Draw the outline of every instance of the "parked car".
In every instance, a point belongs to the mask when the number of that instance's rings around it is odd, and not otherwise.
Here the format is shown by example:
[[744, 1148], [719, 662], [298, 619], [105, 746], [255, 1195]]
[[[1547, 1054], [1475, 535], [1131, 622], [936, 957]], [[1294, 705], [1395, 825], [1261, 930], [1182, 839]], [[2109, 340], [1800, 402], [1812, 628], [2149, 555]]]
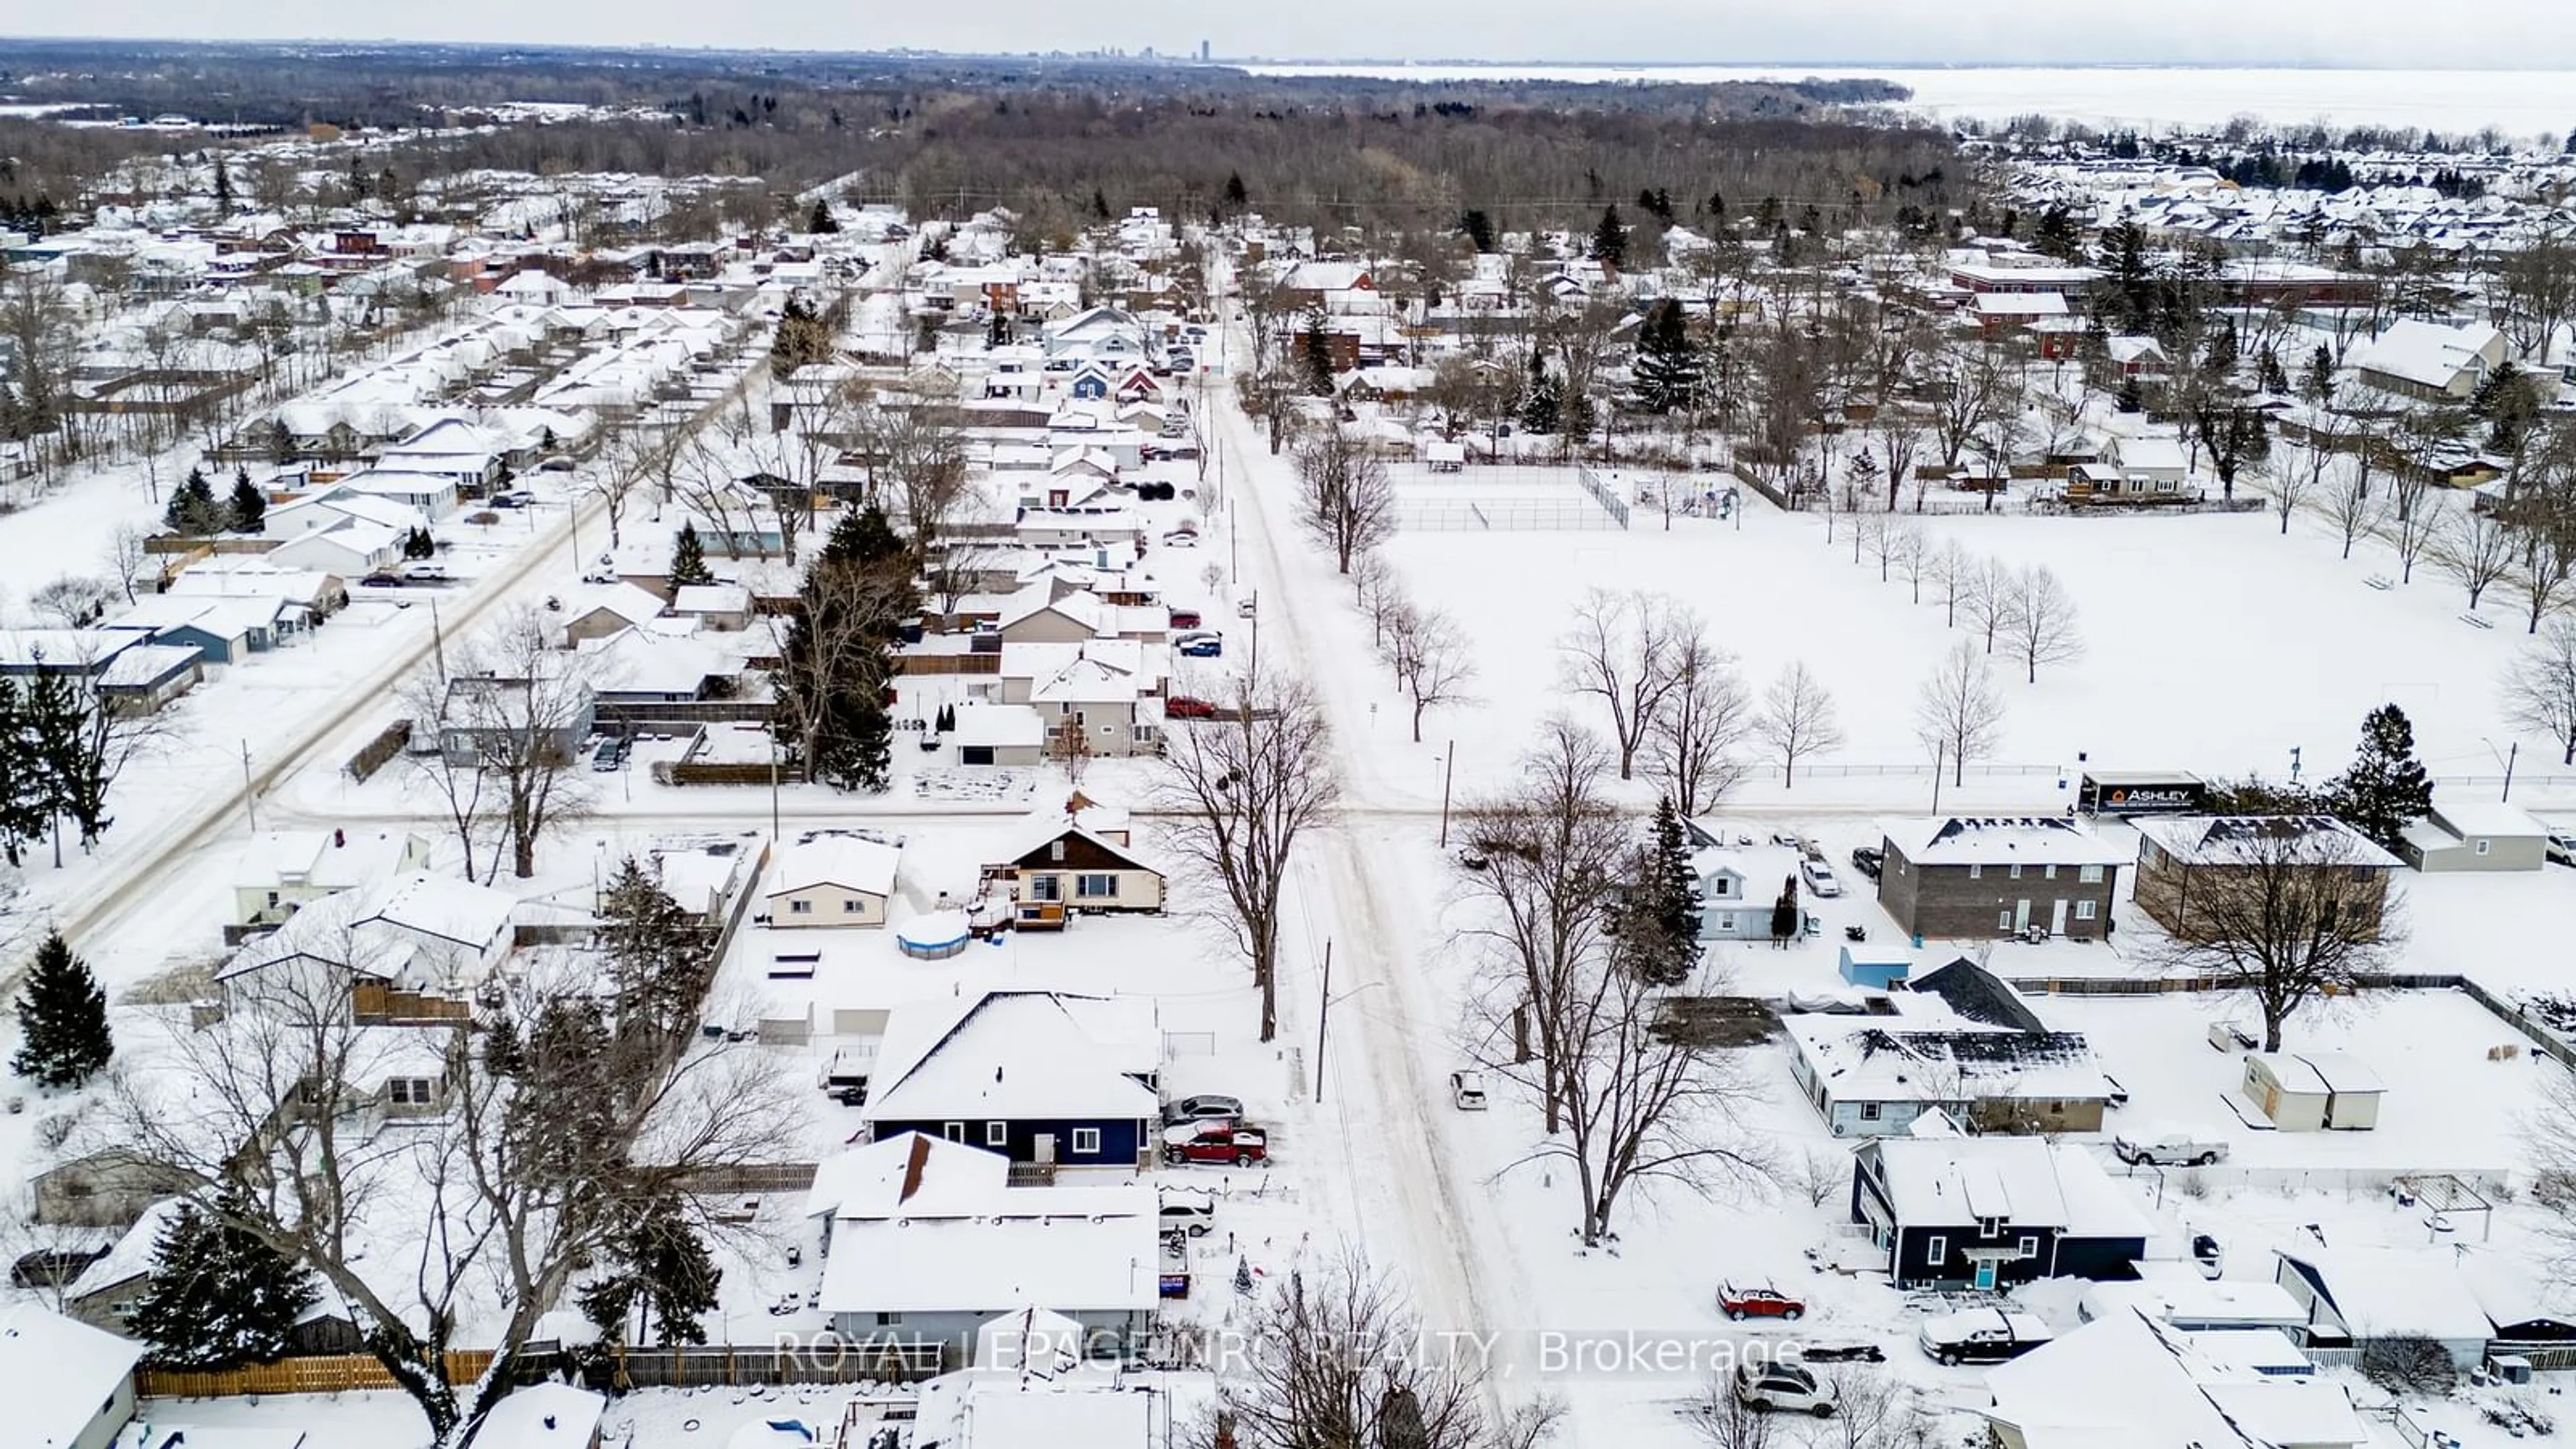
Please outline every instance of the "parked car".
[[1843, 894], [1841, 884], [1827, 863], [1813, 858], [1802, 861], [1801, 873], [1811, 893], [1820, 898], [1836, 898]]
[[1230, 1164], [1241, 1168], [1266, 1162], [1266, 1132], [1224, 1119], [1177, 1123], [1165, 1130], [1163, 1152], [1167, 1164], [1207, 1163]]
[[2167, 1127], [2151, 1129], [2134, 1135], [2124, 1134], [2114, 1137], [2112, 1151], [2121, 1160], [2132, 1165], [2215, 1165], [2227, 1156], [2228, 1148], [2225, 1142], [2185, 1130]]
[[1988, 1308], [1959, 1312], [1927, 1320], [1918, 1333], [1918, 1342], [1926, 1354], [1946, 1366], [1967, 1363], [1992, 1364], [2009, 1360], [2049, 1343], [2054, 1335], [2043, 1323], [2031, 1314]]
[[2256, 1049], [2260, 1043], [2243, 1025], [2230, 1019], [2211, 1023], [2208, 1029], [2207, 1038], [2212, 1048], [2222, 1051], [2248, 1052]]
[[2545, 836], [2544, 853], [2546, 861], [2565, 865], [2576, 866], [2576, 832], [2552, 831]]
[[1757, 1411], [1804, 1412], [1820, 1418], [1832, 1416], [1836, 1407], [1831, 1387], [1798, 1363], [1782, 1361], [1763, 1363], [1738, 1362], [1733, 1378], [1733, 1390], [1738, 1401]]
[[592, 769], [598, 772], [609, 772], [619, 769], [624, 763], [629, 747], [626, 741], [619, 739], [610, 739], [602, 743], [593, 756]]
[[1884, 866], [1883, 855], [1879, 848], [1861, 847], [1853, 850], [1850, 857], [1853, 868], [1870, 881], [1876, 881], [1881, 878]]
[[1257, 597], [1247, 597], [1237, 603], [1236, 613], [1239, 618], [1251, 619], [1256, 617], [1257, 607]]
[[413, 582], [445, 582], [450, 580], [451, 576], [445, 567], [437, 563], [425, 561], [411, 561], [401, 565], [397, 571], [405, 580]]
[[1224, 1094], [1201, 1094], [1178, 1099], [1164, 1106], [1163, 1121], [1170, 1124], [1212, 1119], [1240, 1119], [1244, 1114], [1244, 1106], [1239, 1098]]
[[1740, 1284], [1725, 1282], [1720, 1285], [1717, 1294], [1718, 1306], [1730, 1320], [1740, 1321], [1755, 1317], [1773, 1317], [1794, 1321], [1802, 1317], [1805, 1310], [1804, 1302], [1767, 1284]]
[[1190, 1236], [1203, 1236], [1212, 1230], [1215, 1216], [1215, 1199], [1211, 1193], [1186, 1190], [1167, 1190], [1160, 1195], [1159, 1226], [1165, 1234], [1177, 1232]]
[[1216, 658], [1222, 656], [1222, 644], [1219, 636], [1205, 635], [1193, 638], [1177, 647], [1176, 652], [1184, 658]]
[[1186, 720], [1215, 718], [1218, 712], [1216, 706], [1208, 701], [1187, 695], [1176, 695], [1165, 699], [1164, 712], [1167, 718]]
[[1772, 845], [1803, 851], [1805, 847], [1804, 840], [1793, 832], [1774, 831], [1769, 838]]
[[1173, 609], [1169, 615], [1170, 626], [1176, 629], [1193, 630], [1200, 628], [1203, 621], [1200, 611], [1192, 609]]
[[1449, 1082], [1453, 1104], [1458, 1110], [1479, 1111], [1486, 1110], [1488, 1105], [1485, 1089], [1480, 1073], [1471, 1071], [1457, 1071], [1450, 1074]]
[[363, 577], [360, 581], [362, 586], [381, 588], [400, 588], [407, 582], [400, 574], [387, 570], [379, 570]]
[[533, 506], [536, 500], [534, 494], [530, 491], [513, 489], [494, 493], [489, 501], [491, 506], [501, 508], [522, 508]]
[[1199, 534], [1193, 530], [1176, 530], [1164, 535], [1162, 541], [1167, 547], [1178, 548], [1195, 548], [1199, 542]]

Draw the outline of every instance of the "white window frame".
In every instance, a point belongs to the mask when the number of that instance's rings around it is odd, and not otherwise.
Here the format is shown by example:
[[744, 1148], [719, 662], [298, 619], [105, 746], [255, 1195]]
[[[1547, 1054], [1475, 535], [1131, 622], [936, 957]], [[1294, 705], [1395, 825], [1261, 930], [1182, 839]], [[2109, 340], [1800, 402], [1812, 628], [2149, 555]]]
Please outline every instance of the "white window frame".
[[[1075, 899], [1080, 900], [1115, 900], [1119, 898], [1118, 877], [1116, 872], [1090, 872], [1075, 875]], [[1091, 887], [1098, 882], [1104, 889], [1096, 890]]]
[[862, 914], [866, 909], [864, 899], [851, 895], [842, 899], [843, 914]]
[[1982, 863], [1973, 862], [1968, 865], [1968, 879], [1973, 880], [1978, 880], [1982, 878]]
[[1926, 1238], [1925, 1262], [1931, 1266], [1940, 1266], [1946, 1264], [1948, 1243], [1946, 1234], [1932, 1234]]
[[2033, 1232], [2020, 1235], [2019, 1246], [2019, 1256], [2024, 1259], [2034, 1259], [2038, 1256], [2039, 1246], [2039, 1236]]
[[2023, 878], [2023, 866], [2018, 861], [2009, 865], [2009, 879], [2017, 881]]
[[2081, 866], [2078, 871], [2078, 882], [2084, 884], [2099, 884], [2103, 879], [2103, 867], [2096, 864]]
[[1008, 1123], [1000, 1121], [991, 1121], [986, 1124], [985, 1145], [992, 1147], [1002, 1147], [1008, 1145]]
[[806, 914], [811, 914], [813, 910], [813, 903], [810, 899], [800, 898], [792, 898], [789, 903], [789, 911], [791, 915]]
[[964, 1143], [966, 1139], [966, 1124], [960, 1120], [943, 1123], [943, 1136], [951, 1142]]
[[2489, 854], [2492, 842], [2487, 839], [2478, 839], [2475, 843], [2475, 855], [2484, 856]]
[[1070, 1154], [1077, 1156], [1096, 1156], [1102, 1151], [1102, 1130], [1095, 1127], [1077, 1127], [1070, 1131]]
[[2090, 899], [2081, 899], [2074, 903], [2074, 919], [2080, 921], [2093, 921], [2097, 916], [2097, 902]]
[[2013, 927], [2013, 914], [2010, 909], [1999, 911], [1998, 920], [1998, 930], [2009, 932]]
[[2003, 1219], [1999, 1217], [1985, 1217], [1979, 1219], [1978, 1224], [1980, 1237], [1995, 1237], [2001, 1234], [2003, 1226]]

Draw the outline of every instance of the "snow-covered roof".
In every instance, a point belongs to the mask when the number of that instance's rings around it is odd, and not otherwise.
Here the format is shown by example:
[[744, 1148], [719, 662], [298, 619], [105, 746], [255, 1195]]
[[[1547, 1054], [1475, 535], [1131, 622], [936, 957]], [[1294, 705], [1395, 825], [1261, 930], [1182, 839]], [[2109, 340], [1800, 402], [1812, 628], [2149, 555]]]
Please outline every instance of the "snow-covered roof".
[[1045, 725], [1034, 709], [1026, 705], [999, 704], [969, 701], [956, 705], [951, 739], [962, 746], [1004, 748], [1037, 746], [1044, 741]]
[[2149, 1237], [2149, 1225], [2109, 1179], [2089, 1150], [2036, 1137], [1939, 1135], [1873, 1138], [1867, 1146], [1885, 1170], [1884, 1185], [1901, 1222], [1933, 1224], [1997, 1217], [2014, 1226], [2054, 1226], [2079, 1237]]
[[493, 1407], [473, 1441], [486, 1449], [589, 1449], [606, 1407], [606, 1399], [600, 1394], [558, 1383], [540, 1383], [512, 1392]]
[[1888, 819], [1878, 822], [1883, 837], [1917, 866], [1985, 865], [2070, 866], [2116, 866], [2128, 862], [2130, 853], [2106, 842], [2075, 821], [2055, 816], [2031, 817], [1951, 817]]
[[686, 614], [722, 613], [747, 613], [751, 605], [750, 589], [737, 584], [685, 585], [676, 590], [672, 606], [676, 611]]
[[2277, 1281], [2206, 1279], [2193, 1270], [2169, 1276], [2135, 1281], [2091, 1283], [2083, 1290], [2086, 1310], [2090, 1317], [2105, 1317], [2121, 1311], [2135, 1310], [2167, 1323], [2300, 1328], [2307, 1322], [2301, 1305]]
[[92, 1262], [66, 1290], [66, 1300], [76, 1301], [147, 1274], [154, 1264], [159, 1236], [178, 1219], [186, 1199], [171, 1197], [151, 1204], [104, 1255]]
[[29, 1303], [0, 1311], [0, 1399], [11, 1425], [11, 1442], [27, 1449], [67, 1449], [84, 1442], [94, 1422], [143, 1354], [143, 1346]]
[[2501, 343], [2501, 334], [2489, 324], [2475, 323], [2458, 327], [2404, 318], [2355, 351], [2352, 361], [2356, 367], [2435, 389], [2452, 389], [2463, 374], [2476, 375], [2484, 366], [2483, 355]]
[[769, 890], [772, 896], [822, 885], [835, 885], [882, 897], [893, 894], [900, 856], [897, 847], [851, 835], [820, 833], [781, 847]]
[[2365, 1064], [2348, 1054], [2328, 1052], [2264, 1052], [2249, 1054], [2248, 1060], [2261, 1062], [2283, 1091], [2314, 1095], [2379, 1093], [2385, 1091], [2383, 1080]]
[[2131, 823], [2144, 838], [2186, 865], [2243, 865], [2265, 858], [2254, 843], [2264, 838], [2292, 837], [2322, 862], [2343, 866], [2397, 869], [2402, 863], [2367, 837], [2333, 816], [2317, 815], [2252, 816], [2175, 816], [2140, 817]]
[[[1142, 1183], [1115, 1189], [1012, 1188], [1013, 1195], [1041, 1198], [1068, 1195], [1064, 1214], [977, 1217], [836, 1219], [818, 1305], [827, 1314], [962, 1311], [998, 1314], [1023, 1305], [1064, 1311], [1151, 1310], [1159, 1301], [1159, 1217], [1153, 1190]], [[1125, 1211], [1112, 1211], [1104, 1198], [1116, 1192], [1126, 1197]]]
[[889, 1016], [865, 1113], [869, 1120], [1148, 1119], [1156, 1113], [1156, 1096], [1135, 1077], [1155, 1068], [1160, 1044], [1137, 1039], [1152, 1020], [1151, 1000], [1066, 997], [1047, 992], [997, 991], [982, 995], [917, 1002], [897, 1007]]
[[2167, 1446], [2194, 1445], [2202, 1449], [2263, 1449], [2278, 1444], [2359, 1446], [2369, 1441], [2344, 1388], [2335, 1382], [2305, 1377], [2275, 1377], [2226, 1363], [2196, 1348], [2196, 1336], [2170, 1328], [2133, 1309], [2109, 1314], [1988, 1372], [1989, 1418], [2018, 1430], [2025, 1443]]
[[1042, 1444], [1054, 1449], [1134, 1449], [1155, 1441], [1155, 1396], [1136, 1392], [1092, 1366], [1053, 1376], [981, 1367], [936, 1378], [920, 1386], [911, 1438], [912, 1449], [1007, 1449]]
[[2010, 1100], [2107, 1100], [2110, 1091], [2097, 1061], [2081, 1034], [1970, 1025], [1913, 1028], [1862, 1015], [1817, 1014], [1786, 1017], [1786, 1030], [1828, 1095], [1835, 1101], [1947, 1103]]
[[2526, 811], [2506, 803], [2481, 799], [2468, 799], [2453, 801], [2437, 801], [2432, 808], [2434, 816], [2460, 837], [2525, 837], [2536, 839], [2546, 836], [2547, 828]]
[[2486, 1340], [2492, 1333], [2492, 1324], [2449, 1253], [2394, 1248], [2276, 1249], [2283, 1261], [2306, 1268], [2347, 1330], [2356, 1338], [2418, 1333], [2443, 1343]]

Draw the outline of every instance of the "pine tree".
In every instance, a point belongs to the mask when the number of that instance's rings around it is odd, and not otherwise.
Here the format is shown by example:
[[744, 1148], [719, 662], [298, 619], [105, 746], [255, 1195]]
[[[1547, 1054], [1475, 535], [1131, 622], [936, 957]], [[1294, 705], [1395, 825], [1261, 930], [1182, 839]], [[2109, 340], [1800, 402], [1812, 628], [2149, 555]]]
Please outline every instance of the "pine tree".
[[1248, 1263], [1248, 1257], [1239, 1255], [1237, 1268], [1233, 1280], [1233, 1286], [1239, 1296], [1250, 1297], [1256, 1290], [1256, 1282]]
[[1239, 172], [1230, 172], [1223, 190], [1223, 205], [1229, 211], [1240, 211], [1249, 206], [1248, 190]]
[[684, 522], [675, 537], [672, 557], [668, 571], [668, 583], [673, 588], [712, 585], [715, 580], [705, 560], [702, 542], [693, 522]]
[[1678, 812], [1669, 796], [1658, 801], [1649, 841], [1633, 854], [1616, 911], [1618, 945], [1622, 966], [1649, 984], [1670, 987], [1687, 982], [1702, 956], [1697, 878], [1691, 867], [1690, 849]]
[[1470, 208], [1463, 213], [1458, 230], [1464, 234], [1479, 254], [1492, 254], [1497, 248], [1496, 230], [1488, 213], [1481, 209]]
[[230, 217], [234, 204], [234, 191], [225, 158], [220, 152], [214, 158], [213, 197], [218, 220]]
[[2124, 376], [2117, 394], [2116, 407], [2121, 413], [2134, 414], [2142, 412], [2144, 403], [2143, 383], [2136, 375]]
[[228, 523], [233, 532], [254, 533], [260, 529], [268, 502], [266, 494], [255, 485], [245, 470], [237, 473], [236, 481], [228, 502]]
[[1591, 258], [1615, 269], [1623, 266], [1627, 255], [1628, 234], [1616, 206], [1606, 206], [1592, 236], [1589, 252]]
[[172, 531], [186, 536], [203, 537], [222, 531], [225, 516], [202, 469], [192, 468], [178, 489], [174, 491], [165, 507], [164, 524]]
[[705, 933], [653, 876], [645, 872], [634, 857], [627, 856], [598, 902], [599, 939], [616, 993], [618, 1031], [622, 1034], [644, 1033], [647, 1040], [667, 1041], [686, 1029], [705, 990], [708, 966]]
[[2335, 364], [2333, 354], [2328, 344], [2318, 343], [2310, 357], [2301, 384], [2301, 395], [2310, 402], [2321, 405], [2333, 395]]
[[294, 1326], [319, 1295], [308, 1273], [255, 1237], [185, 1202], [156, 1241], [148, 1291], [135, 1307], [128, 1332], [150, 1345], [153, 1364], [187, 1371], [216, 1371], [272, 1362], [286, 1355]]
[[2416, 756], [2411, 724], [2399, 706], [2388, 704], [2375, 709], [2364, 719], [2361, 742], [2351, 766], [2324, 793], [2335, 814], [2393, 854], [2401, 850], [2404, 828], [2428, 814], [2433, 790], [2428, 774]]
[[79, 1086], [110, 1062], [114, 1049], [106, 1017], [106, 1000], [86, 962], [72, 952], [58, 931], [52, 931], [40, 946], [17, 1007], [23, 1041], [11, 1064], [13, 1071], [51, 1089]]
[[609, 1271], [579, 1291], [578, 1301], [586, 1317], [611, 1341], [624, 1342], [636, 1305], [643, 1305], [646, 1320], [635, 1335], [636, 1346], [706, 1343], [703, 1316], [717, 1307], [722, 1274], [695, 1227], [672, 1194], [655, 1195], [610, 1238], [605, 1255]]
[[936, 715], [936, 727], [940, 733], [954, 732], [956, 725], [956, 712], [953, 704], [943, 704]]
[[[793, 687], [813, 694], [796, 702], [815, 719], [813, 758], [801, 762], [808, 776], [846, 790], [884, 790], [891, 768], [892, 722], [884, 701], [891, 676], [892, 621], [913, 615], [918, 607], [913, 587], [917, 563], [880, 508], [873, 505], [842, 518], [809, 568], [802, 592], [805, 609], [791, 624], [784, 647], [791, 664], [786, 676]], [[869, 580], [875, 593], [892, 596], [880, 616], [889, 623], [870, 627], [857, 658], [815, 659], [820, 641], [838, 637], [842, 591], [830, 587], [834, 570], [853, 570]]]
[[1105, 222], [1111, 219], [1111, 210], [1104, 192], [1096, 186], [1092, 200], [1092, 211], [1097, 220]]
[[403, 546], [403, 556], [409, 560], [425, 560], [434, 558], [437, 550], [435, 538], [425, 526], [416, 526], [405, 535]]
[[1649, 307], [1639, 335], [1638, 352], [1633, 371], [1638, 401], [1648, 410], [1665, 415], [1690, 407], [1698, 395], [1702, 374], [1702, 353], [1689, 334], [1679, 302], [1666, 298]]
[[60, 865], [61, 845], [60, 817], [76, 813], [89, 763], [87, 729], [89, 706], [68, 669], [47, 669], [39, 650], [35, 670], [21, 698], [22, 736], [35, 789], [30, 801], [55, 839], [56, 864]]
[[1563, 393], [1560, 383], [1546, 370], [1543, 353], [1532, 352], [1530, 363], [1530, 377], [1524, 396], [1521, 412], [1522, 425], [1527, 432], [1553, 435], [1563, 427]]
[[47, 828], [49, 797], [45, 777], [29, 736], [30, 724], [25, 694], [15, 676], [0, 676], [0, 854], [13, 868], [22, 864], [25, 844], [40, 837]]
[[1335, 368], [1327, 330], [1327, 318], [1319, 304], [1309, 312], [1300, 340], [1300, 359], [1308, 390], [1313, 396], [1328, 397], [1334, 396]]
[[1801, 927], [1801, 912], [1798, 901], [1796, 875], [1785, 878], [1782, 894], [1774, 901], [1769, 930], [1776, 948], [1784, 948], [1799, 935]]
[[815, 234], [836, 234], [840, 229], [827, 200], [819, 198], [815, 202], [808, 217], [807, 232]]

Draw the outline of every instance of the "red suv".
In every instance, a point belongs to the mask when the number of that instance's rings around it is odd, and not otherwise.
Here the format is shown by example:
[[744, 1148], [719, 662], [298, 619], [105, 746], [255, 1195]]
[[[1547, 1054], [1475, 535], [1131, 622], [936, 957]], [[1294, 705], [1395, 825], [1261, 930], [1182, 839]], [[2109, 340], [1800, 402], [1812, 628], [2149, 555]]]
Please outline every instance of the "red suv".
[[1767, 1285], [1740, 1285], [1729, 1282], [1720, 1284], [1717, 1295], [1718, 1305], [1729, 1319], [1739, 1321], [1753, 1317], [1776, 1317], [1793, 1321], [1803, 1317], [1804, 1303]]
[[1266, 1132], [1229, 1119], [1218, 1118], [1179, 1123], [1165, 1129], [1163, 1155], [1167, 1164], [1214, 1163], [1243, 1167], [1266, 1162]]
[[1194, 629], [1202, 626], [1202, 615], [1200, 611], [1187, 609], [1175, 609], [1170, 612], [1169, 620], [1171, 627], [1178, 629]]
[[1188, 696], [1171, 696], [1164, 701], [1164, 714], [1171, 719], [1211, 719], [1216, 717], [1217, 711], [1213, 704], [1202, 699]]

